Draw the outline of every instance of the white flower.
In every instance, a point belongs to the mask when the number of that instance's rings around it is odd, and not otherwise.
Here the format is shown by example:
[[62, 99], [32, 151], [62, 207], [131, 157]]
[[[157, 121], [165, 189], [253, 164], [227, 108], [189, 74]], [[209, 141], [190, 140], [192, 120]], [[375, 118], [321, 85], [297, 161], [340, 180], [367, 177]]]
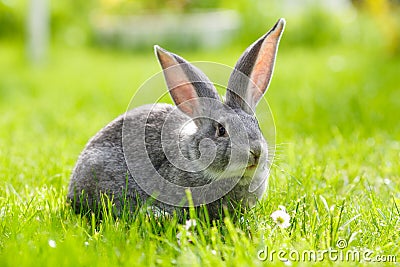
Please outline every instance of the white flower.
[[279, 227], [284, 228], [288, 228], [290, 225], [290, 215], [283, 210], [276, 210], [278, 211], [274, 211], [271, 215], [271, 217], [273, 220]]
[[292, 266], [292, 262], [289, 260], [288, 260], [284, 262], [284, 265], [288, 266]]
[[189, 219], [191, 220], [187, 220], [185, 226], [186, 230], [188, 230], [192, 228], [196, 228], [194, 227], [198, 224], [197, 223], [195, 219]]
[[178, 232], [176, 236], [176, 237], [178, 240], [179, 242], [181, 240], [182, 236], [182, 232]]
[[185, 230], [179, 231], [177, 235], [176, 236], [177, 240], [179, 245], [181, 245], [182, 233], [184, 233], [186, 238], [189, 243], [191, 243], [193, 242], [191, 238], [194, 234], [195, 233], [192, 233], [195, 228], [197, 224], [196, 220], [194, 219], [189, 219], [191, 220], [187, 220], [185, 226]]
[[[190, 232], [184, 232], [187, 239], [188, 243], [192, 243], [193, 242], [191, 238], [192, 237], [192, 233]], [[180, 246], [181, 245], [182, 233], [183, 232], [178, 232], [178, 234], [176, 236], [178, 245]]]
[[50, 239], [48, 242], [48, 244], [51, 248], [55, 248], [56, 246], [56, 242], [55, 241]]

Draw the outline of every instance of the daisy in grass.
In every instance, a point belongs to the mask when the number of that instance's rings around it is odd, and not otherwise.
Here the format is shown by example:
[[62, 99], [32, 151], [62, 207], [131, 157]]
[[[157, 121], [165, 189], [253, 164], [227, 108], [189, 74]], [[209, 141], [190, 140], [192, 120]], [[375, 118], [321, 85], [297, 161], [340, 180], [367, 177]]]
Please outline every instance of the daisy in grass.
[[[192, 232], [194, 231], [197, 224], [197, 221], [194, 219], [189, 219], [191, 220], [187, 220], [185, 226], [186, 231], [185, 231], [187, 239], [188, 242], [191, 243], [193, 242], [191, 238], [192, 237], [194, 233]], [[181, 230], [176, 236], [178, 244], [181, 245], [182, 234]]]
[[271, 215], [271, 217], [276, 224], [278, 226], [281, 228], [288, 228], [290, 225], [290, 215], [286, 212], [285, 208], [280, 206], [281, 209], [273, 212]]

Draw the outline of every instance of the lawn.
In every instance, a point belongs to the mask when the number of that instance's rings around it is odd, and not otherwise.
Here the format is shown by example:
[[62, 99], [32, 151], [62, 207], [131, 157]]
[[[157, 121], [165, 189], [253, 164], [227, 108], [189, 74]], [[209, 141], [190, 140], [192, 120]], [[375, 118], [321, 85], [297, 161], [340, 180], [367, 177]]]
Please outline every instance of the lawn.
[[[266, 96], [275, 119], [277, 151], [265, 199], [239, 221], [207, 222], [197, 220], [196, 226], [187, 229], [174, 218], [148, 216], [140, 211], [134, 219], [129, 220], [106, 217], [99, 221], [94, 217], [83, 217], [74, 214], [64, 202], [70, 174], [78, 155], [89, 138], [112, 119], [125, 111], [135, 90], [148, 78], [160, 70], [151, 49], [133, 53], [92, 48], [70, 47], [59, 44], [53, 46], [47, 63], [41, 66], [31, 67], [24, 60], [24, 47], [17, 43], [0, 43], [0, 266], [162, 266], [166, 265], [193, 266], [259, 266], [272, 263], [278, 265], [308, 265], [309, 261], [327, 264], [328, 253], [323, 263], [313, 256], [307, 260], [296, 259], [296, 253], [329, 250], [338, 252], [331, 255], [331, 263], [341, 265], [358, 265], [357, 257], [347, 260], [345, 255], [360, 255], [361, 262], [374, 261], [394, 261], [393, 255], [400, 259], [400, 128], [399, 120], [400, 94], [399, 81], [400, 59], [386, 55], [380, 47], [331, 44], [323, 47], [291, 47], [283, 45], [279, 52], [274, 78]], [[233, 65], [244, 47], [233, 47], [222, 51], [199, 52], [176, 51], [190, 61], [204, 60]], [[283, 206], [291, 217], [289, 228], [278, 228], [270, 215]], [[279, 256], [290, 259], [287, 263], [277, 258], [280, 250], [286, 253]], [[258, 116], [263, 117], [263, 111], [258, 110]]]

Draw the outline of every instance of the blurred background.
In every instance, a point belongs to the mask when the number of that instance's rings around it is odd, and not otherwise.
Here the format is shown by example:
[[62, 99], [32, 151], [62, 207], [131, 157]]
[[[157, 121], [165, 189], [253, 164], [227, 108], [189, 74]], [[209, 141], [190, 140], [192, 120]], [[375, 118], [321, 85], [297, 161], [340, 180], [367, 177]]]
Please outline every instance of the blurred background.
[[55, 1], [45, 0], [0, 0], [0, 149], [2, 157], [0, 167], [5, 180], [23, 184], [28, 181], [66, 185], [71, 168], [87, 140], [102, 127], [125, 110], [135, 90], [147, 79], [160, 70], [153, 53], [153, 45], [158, 44], [192, 61], [205, 60], [233, 66], [244, 49], [268, 30], [281, 16], [287, 20], [286, 30], [281, 41], [274, 78], [266, 95], [275, 118], [278, 142], [297, 144], [310, 139], [317, 143], [324, 144], [339, 136], [356, 141], [364, 138], [373, 145], [387, 139], [399, 140], [398, 112], [400, 105], [400, 0], [309, 0], [305, 1], [287, 0], [272, 1], [190, 0], [86, 0]]
[[[42, 46], [41, 48], [27, 47], [33, 50], [42, 50], [43, 56], [48, 52], [49, 44], [63, 44], [67, 46], [107, 47], [116, 50], [120, 49], [131, 50], [146, 49], [157, 41], [175, 50], [190, 49], [220, 49], [228, 45], [246, 45], [261, 35], [269, 25], [279, 17], [286, 17], [290, 24], [285, 39], [284, 46], [319, 46], [338, 42], [342, 43], [364, 45], [372, 41], [374, 46], [385, 46], [388, 53], [399, 54], [399, 0], [328, 0], [324, 1], [308, 0], [299, 2], [294, 0], [272, 1], [236, 1], [218, 0], [214, 1], [182, 0], [167, 1], [157, 0], [92, 0], [85, 1], [15, 0], [1, 0], [0, 5], [0, 38], [6, 40], [25, 43], [29, 46]], [[29, 51], [33, 57], [37, 51]], [[375, 39], [381, 39], [378, 44]]]

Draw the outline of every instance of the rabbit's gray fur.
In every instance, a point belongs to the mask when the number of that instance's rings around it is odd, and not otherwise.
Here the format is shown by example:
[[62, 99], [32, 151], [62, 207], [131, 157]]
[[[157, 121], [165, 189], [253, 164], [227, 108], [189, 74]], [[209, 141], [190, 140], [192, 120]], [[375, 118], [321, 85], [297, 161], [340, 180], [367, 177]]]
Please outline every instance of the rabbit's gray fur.
[[[225, 105], [217, 105], [213, 103], [221, 103], [218, 95], [213, 85], [203, 73], [180, 57], [157, 47], [156, 52], [166, 77], [167, 85], [170, 80], [167, 70], [171, 63], [182, 70], [198, 98], [205, 98], [215, 100], [197, 106], [196, 113], [202, 117], [193, 119], [189, 113], [181, 108], [176, 112], [177, 106], [165, 104], [146, 105], [131, 110], [115, 119], [96, 134], [88, 143], [79, 157], [72, 174], [69, 186], [68, 198], [77, 211], [92, 210], [101, 205], [101, 195], [104, 194], [111, 198], [117, 213], [129, 203], [129, 209], [135, 209], [138, 201], [153, 200], [153, 204], [168, 212], [172, 212], [180, 208], [152, 199], [138, 184], [131, 174], [126, 159], [136, 152], [136, 140], [145, 125], [145, 143], [149, 159], [160, 176], [174, 184], [186, 187], [195, 187], [204, 185], [216, 180], [226, 180], [235, 179], [239, 180], [233, 189], [220, 199], [208, 204], [207, 208], [211, 218], [218, 218], [222, 205], [234, 209], [235, 205], [252, 206], [265, 190], [267, 178], [254, 192], [249, 192], [249, 186], [253, 172], [245, 168], [259, 161], [256, 176], [267, 176], [269, 166], [267, 161], [268, 153], [267, 144], [263, 137], [254, 114], [255, 106], [267, 87], [271, 77], [278, 43], [285, 21], [281, 19], [269, 32], [250, 46], [240, 58], [229, 81]], [[180, 137], [180, 148], [184, 158], [190, 161], [198, 159], [200, 155], [199, 144], [205, 138], [211, 139], [217, 147], [216, 156], [210, 166], [201, 171], [189, 172], [176, 167], [168, 160], [161, 143], [162, 129], [167, 118], [173, 112], [174, 128], [162, 133], [172, 139], [180, 134], [183, 126], [192, 120], [191, 131]], [[272, 41], [266, 38], [273, 38], [274, 45], [269, 52], [273, 57], [265, 59], [267, 65], [265, 73], [254, 73], [255, 65], [264, 43]], [[257, 97], [249, 100], [248, 80], [243, 79], [243, 73], [248, 77], [264, 77], [262, 93], [252, 93]], [[216, 136], [217, 121], [223, 125], [231, 136], [237, 131], [248, 137], [231, 142], [229, 136]], [[180, 104], [180, 91], [173, 92], [171, 87], [170, 92], [176, 104]], [[124, 147], [122, 134], [132, 142], [128, 147]], [[234, 169], [224, 172], [229, 161], [233, 162]], [[235, 158], [229, 158], [233, 150], [237, 152]], [[124, 125], [129, 125], [129, 129], [123, 129]]]

